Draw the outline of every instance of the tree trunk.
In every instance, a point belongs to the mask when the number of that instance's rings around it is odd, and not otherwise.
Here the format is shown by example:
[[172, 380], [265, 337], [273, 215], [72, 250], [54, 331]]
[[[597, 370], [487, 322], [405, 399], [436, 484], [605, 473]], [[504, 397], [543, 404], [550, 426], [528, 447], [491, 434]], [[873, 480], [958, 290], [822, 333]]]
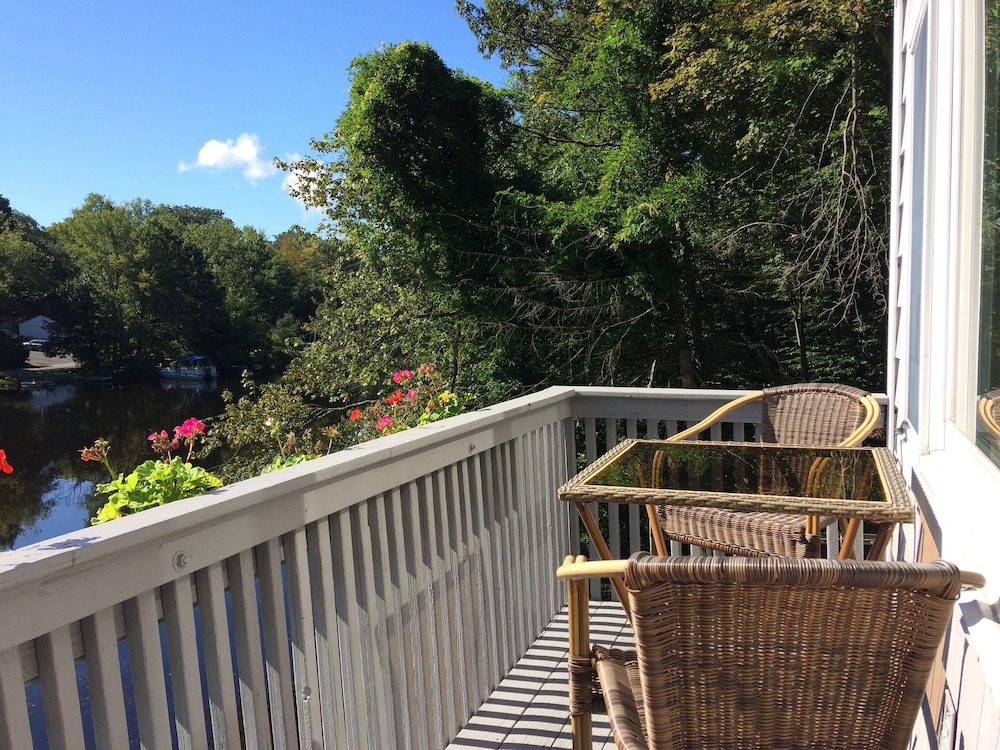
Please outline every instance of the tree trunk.
[[801, 382], [810, 382], [811, 380], [808, 356], [804, 339], [804, 334], [802, 322], [802, 305], [801, 300], [792, 298], [789, 305], [793, 320], [797, 346], [799, 353], [799, 359], [801, 378]]

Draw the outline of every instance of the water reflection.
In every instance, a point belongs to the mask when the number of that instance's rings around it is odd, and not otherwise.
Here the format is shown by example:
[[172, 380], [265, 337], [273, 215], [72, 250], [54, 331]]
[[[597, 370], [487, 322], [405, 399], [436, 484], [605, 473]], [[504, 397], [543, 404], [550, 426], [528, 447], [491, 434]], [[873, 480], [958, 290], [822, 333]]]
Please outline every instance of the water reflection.
[[79, 450], [102, 436], [111, 443], [110, 460], [116, 471], [128, 471], [153, 456], [145, 437], [155, 430], [170, 429], [192, 415], [204, 419], [223, 412], [220, 386], [215, 382], [183, 384], [196, 387], [166, 388], [157, 383], [114, 386], [63, 384], [28, 392], [0, 393], [0, 442], [15, 470], [13, 474], [0, 476], [0, 549], [13, 549], [83, 528], [102, 502], [95, 497], [95, 485], [110, 479], [102, 465], [80, 461]]

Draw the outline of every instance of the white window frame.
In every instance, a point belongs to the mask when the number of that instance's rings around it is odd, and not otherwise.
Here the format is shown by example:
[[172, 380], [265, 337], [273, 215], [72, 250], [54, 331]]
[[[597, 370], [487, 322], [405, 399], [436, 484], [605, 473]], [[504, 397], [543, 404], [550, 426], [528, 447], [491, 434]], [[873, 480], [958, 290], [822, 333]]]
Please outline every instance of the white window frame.
[[[912, 66], [896, 77], [894, 97], [893, 219], [890, 262], [890, 321], [889, 388], [893, 448], [921, 509], [916, 533], [901, 533], [893, 553], [910, 560], [927, 554], [917, 547], [924, 531], [937, 540], [941, 557], [987, 576], [987, 586], [975, 596], [984, 607], [1000, 598], [1000, 558], [996, 533], [1000, 526], [1000, 469], [975, 444], [980, 304], [981, 226], [983, 202], [984, 34], [984, 0], [915, 0], [897, 0], [896, 39], [896, 65], [911, 66], [921, 24], [928, 24], [927, 149], [924, 187], [907, 184], [907, 157], [912, 151], [912, 123], [906, 120], [915, 101]], [[913, 189], [923, 189], [925, 210], [920, 345], [922, 368], [916, 431], [907, 414], [909, 371], [908, 313], [910, 296], [908, 258], [910, 220], [909, 209]], [[969, 633], [995, 694], [1000, 694], [1000, 625], [991, 617], [968, 620]]]

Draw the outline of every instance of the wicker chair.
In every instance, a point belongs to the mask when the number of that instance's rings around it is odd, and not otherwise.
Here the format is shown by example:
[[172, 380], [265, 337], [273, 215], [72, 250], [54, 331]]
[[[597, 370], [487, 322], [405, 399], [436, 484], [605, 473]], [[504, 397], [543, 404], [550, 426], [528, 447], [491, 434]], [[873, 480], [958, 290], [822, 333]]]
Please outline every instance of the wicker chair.
[[[706, 557], [657, 557], [641, 551], [627, 561], [575, 562], [568, 558], [557, 574], [570, 584], [570, 706], [575, 748], [591, 748], [591, 713], [607, 713], [618, 748], [630, 749], [875, 748], [890, 750], [907, 747], [930, 673], [962, 584], [983, 585], [982, 576], [962, 572], [943, 560], [925, 564], [776, 558]], [[633, 616], [636, 650], [606, 648], [589, 644], [588, 577], [624, 574]]]
[[[699, 423], [673, 436], [668, 440], [683, 440], [694, 438], [727, 415], [747, 404], [759, 401], [761, 406], [761, 423], [760, 438], [761, 442], [800, 445], [849, 447], [860, 445], [879, 423], [880, 408], [870, 393], [853, 387], [831, 384], [796, 384], [765, 389], [737, 399], [722, 407]], [[647, 509], [657, 553], [668, 554], [667, 539], [744, 556], [817, 557], [820, 551], [820, 530], [838, 520], [834, 518], [811, 519], [804, 516], [772, 513], [742, 512], [697, 507], [659, 506], [649, 505]], [[850, 535], [856, 534], [858, 524], [850, 526]]]

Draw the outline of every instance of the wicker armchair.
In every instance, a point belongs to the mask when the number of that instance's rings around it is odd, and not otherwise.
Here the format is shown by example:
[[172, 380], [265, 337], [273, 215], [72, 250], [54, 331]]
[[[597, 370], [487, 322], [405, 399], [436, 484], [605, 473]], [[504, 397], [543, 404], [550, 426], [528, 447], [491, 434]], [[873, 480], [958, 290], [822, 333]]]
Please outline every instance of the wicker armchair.
[[[983, 585], [982, 576], [962, 572], [943, 560], [927, 564], [775, 558], [705, 557], [657, 557], [641, 551], [627, 561], [575, 562], [568, 558], [557, 574], [570, 584], [570, 710], [575, 749], [591, 748], [591, 713], [607, 712], [618, 748], [629, 749], [869, 748], [888, 750], [907, 747], [930, 674], [962, 584]], [[611, 649], [589, 644], [588, 577], [623, 574], [632, 610], [636, 650]]]
[[[673, 436], [668, 440], [684, 440], [694, 438], [727, 415], [746, 404], [759, 401], [761, 406], [761, 442], [794, 445], [850, 447], [860, 445], [879, 423], [880, 408], [870, 393], [853, 387], [831, 384], [796, 384], [765, 389], [737, 399], [719, 409], [701, 422]], [[838, 520], [832, 517], [816, 519], [786, 514], [729, 511], [706, 507], [646, 506], [657, 552], [668, 555], [667, 539], [744, 556], [817, 557], [820, 551], [821, 529]], [[857, 523], [850, 527], [851, 536], [857, 532]]]

